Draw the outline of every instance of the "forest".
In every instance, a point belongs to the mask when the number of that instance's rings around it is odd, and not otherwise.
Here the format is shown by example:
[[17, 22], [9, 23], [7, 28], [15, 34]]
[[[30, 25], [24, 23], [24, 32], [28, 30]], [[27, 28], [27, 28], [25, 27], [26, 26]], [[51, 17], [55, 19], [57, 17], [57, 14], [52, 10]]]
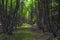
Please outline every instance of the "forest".
[[0, 40], [60, 40], [60, 0], [0, 0]]

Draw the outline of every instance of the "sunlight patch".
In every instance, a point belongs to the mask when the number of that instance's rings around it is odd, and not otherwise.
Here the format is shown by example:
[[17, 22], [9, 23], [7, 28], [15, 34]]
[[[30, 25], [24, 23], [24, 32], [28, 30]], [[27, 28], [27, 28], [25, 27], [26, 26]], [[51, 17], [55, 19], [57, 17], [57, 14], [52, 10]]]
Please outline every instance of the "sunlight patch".
[[26, 23], [23, 23], [21, 27], [24, 28], [29, 28], [30, 25]]

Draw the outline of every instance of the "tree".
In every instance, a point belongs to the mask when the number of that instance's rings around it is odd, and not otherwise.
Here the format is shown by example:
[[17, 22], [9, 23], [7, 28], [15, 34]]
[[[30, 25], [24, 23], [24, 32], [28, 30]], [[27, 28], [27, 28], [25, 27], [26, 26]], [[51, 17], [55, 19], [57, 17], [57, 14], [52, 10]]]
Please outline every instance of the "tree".
[[[2, 0], [2, 9], [3, 11], [1, 16], [2, 18], [1, 18], [2, 20], [1, 21], [2, 21], [2, 26], [3, 28], [2, 29], [3, 29], [3, 32], [4, 34], [12, 34], [12, 31], [13, 31], [13, 27], [15, 27], [17, 25], [17, 12], [19, 8], [19, 2], [20, 2], [20, 0], [16, 0], [16, 6], [15, 9], [13, 10], [12, 2], [13, 0], [10, 0], [11, 1], [10, 10], [9, 10], [10, 11], [8, 16], [8, 12], [7, 11], [8, 0], [4, 1], [4, 0]], [[4, 2], [6, 2], [6, 5], [4, 5]], [[13, 10], [13, 11], [12, 10]]]
[[[43, 11], [41, 6], [42, 5], [41, 2], [40, 1], [42, 0], [38, 0], [38, 20], [37, 24], [40, 29], [43, 29], [42, 24], [42, 11]], [[40, 4], [41, 4], [41, 5], [40, 5]]]

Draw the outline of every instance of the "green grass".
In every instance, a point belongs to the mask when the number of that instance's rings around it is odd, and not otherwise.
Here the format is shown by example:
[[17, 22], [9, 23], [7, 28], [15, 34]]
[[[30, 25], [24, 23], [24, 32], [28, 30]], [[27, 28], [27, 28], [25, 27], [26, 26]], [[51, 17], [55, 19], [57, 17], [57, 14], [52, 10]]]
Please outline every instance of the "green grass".
[[[19, 30], [21, 29], [14, 31], [13, 30], [13, 35], [7, 35], [1, 34], [0, 36], [0, 40], [4, 40], [2, 39], [7, 40], [35, 40], [34, 35], [30, 32], [28, 28], [27, 29]], [[27, 30], [29, 31], [24, 31]]]
[[57, 36], [56, 38], [53, 38], [53, 40], [58, 40]]
[[[13, 35], [8, 35], [0, 34], [0, 40], [35, 40], [34, 36], [31, 32], [29, 28], [30, 25], [25, 23], [23, 24], [21, 25], [23, 26], [17, 27], [17, 30], [13, 31]], [[25, 31], [26, 30], [28, 31]]]
[[[29, 27], [30, 25], [25, 23], [23, 24], [22, 25], [22, 26], [17, 27], [17, 30], [13, 31], [13, 35], [7, 35], [1, 34], [0, 36], [0, 40], [37, 40], [34, 38], [35, 34], [30, 31]], [[40, 34], [40, 36], [43, 36], [43, 34]], [[52, 39], [55, 40], [57, 40], [57, 38]], [[38, 33], [38, 35], [39, 35], [39, 34]]]
[[33, 35], [32, 35], [28, 33], [19, 33], [21, 34], [16, 34], [10, 35], [6, 36], [8, 35], [2, 35], [0, 38], [0, 40], [4, 40], [2, 39], [7, 40], [34, 40], [34, 39]]
[[12, 36], [8, 36], [7, 39], [8, 40], [34, 40], [33, 36], [31, 34], [25, 33], [22, 33], [18, 34], [13, 34]]
[[30, 24], [24, 23], [23, 22], [22, 26], [17, 26], [17, 28], [29, 28]]

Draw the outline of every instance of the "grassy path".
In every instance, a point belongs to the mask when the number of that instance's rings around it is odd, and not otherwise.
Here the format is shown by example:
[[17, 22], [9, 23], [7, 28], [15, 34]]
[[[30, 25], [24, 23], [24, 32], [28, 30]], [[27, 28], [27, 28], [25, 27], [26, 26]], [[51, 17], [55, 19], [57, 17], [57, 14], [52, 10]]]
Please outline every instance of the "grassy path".
[[[1, 34], [0, 36], [0, 40], [49, 40], [49, 38], [53, 35], [49, 36], [51, 35], [48, 33], [44, 33], [36, 31], [33, 31], [29, 28], [20, 28], [22, 27], [18, 28], [14, 31], [13, 30], [13, 35], [5, 35]], [[54, 38], [54, 40], [55, 40], [55, 39]]]

